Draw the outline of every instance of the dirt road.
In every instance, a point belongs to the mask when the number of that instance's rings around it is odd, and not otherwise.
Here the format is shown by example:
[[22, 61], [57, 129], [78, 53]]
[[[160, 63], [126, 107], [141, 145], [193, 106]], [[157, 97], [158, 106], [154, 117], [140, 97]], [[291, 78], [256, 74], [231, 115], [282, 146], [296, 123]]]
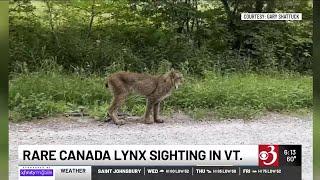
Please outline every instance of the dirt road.
[[213, 120], [209, 121], [196, 121], [185, 115], [177, 113], [170, 117], [164, 118], [166, 123], [147, 125], [142, 123], [136, 118], [129, 118], [127, 124], [119, 127], [112, 123], [108, 123], [98, 122], [92, 119], [82, 118], [71, 118], [59, 117], [21, 123], [10, 123], [9, 137], [10, 145], [10, 180], [18, 180], [17, 155], [18, 145], [69, 144], [88, 144], [92, 145], [125, 144], [170, 144], [174, 145], [185, 144], [197, 144], [201, 145], [212, 144], [222, 145], [227, 144], [268, 144], [272, 143], [277, 144], [303, 144], [303, 163], [303, 180], [312, 180], [312, 120], [311, 116], [305, 117], [295, 117], [286, 115], [274, 114], [270, 114], [251, 121], [247, 121], [237, 119], [220, 121]]

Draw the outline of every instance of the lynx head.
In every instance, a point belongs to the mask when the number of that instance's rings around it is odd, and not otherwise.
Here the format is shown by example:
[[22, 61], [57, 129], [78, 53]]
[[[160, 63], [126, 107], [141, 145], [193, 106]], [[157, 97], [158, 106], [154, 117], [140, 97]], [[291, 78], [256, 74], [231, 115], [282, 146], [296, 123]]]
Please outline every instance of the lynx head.
[[183, 82], [183, 77], [182, 73], [179, 72], [179, 71], [172, 69], [171, 69], [169, 73], [169, 77], [175, 88], [176, 90]]

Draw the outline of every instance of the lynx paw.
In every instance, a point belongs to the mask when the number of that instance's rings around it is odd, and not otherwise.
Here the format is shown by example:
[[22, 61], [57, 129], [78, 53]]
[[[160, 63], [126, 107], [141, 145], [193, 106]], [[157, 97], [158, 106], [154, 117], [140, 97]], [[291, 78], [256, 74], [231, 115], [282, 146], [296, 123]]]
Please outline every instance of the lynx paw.
[[115, 124], [118, 125], [124, 125], [125, 123], [125, 121], [123, 120], [122, 120], [115, 121]]
[[155, 122], [158, 123], [163, 123], [165, 121], [161, 119], [156, 119]]
[[146, 119], [143, 121], [147, 124], [150, 124], [155, 123], [150, 119]]

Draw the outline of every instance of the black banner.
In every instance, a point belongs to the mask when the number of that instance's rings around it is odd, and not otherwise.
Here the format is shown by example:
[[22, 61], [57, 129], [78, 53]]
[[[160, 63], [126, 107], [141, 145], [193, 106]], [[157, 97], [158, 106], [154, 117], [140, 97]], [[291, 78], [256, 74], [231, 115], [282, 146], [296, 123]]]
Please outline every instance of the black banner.
[[92, 180], [104, 180], [108, 179], [117, 180], [150, 180], [148, 179], [159, 180], [211, 180], [216, 178], [220, 180], [288, 180], [286, 179], [294, 180], [301, 180], [301, 166], [287, 166], [275, 168], [276, 167], [265, 167], [261, 168], [261, 167], [225, 166], [117, 166], [119, 167], [111, 166], [92, 166]]

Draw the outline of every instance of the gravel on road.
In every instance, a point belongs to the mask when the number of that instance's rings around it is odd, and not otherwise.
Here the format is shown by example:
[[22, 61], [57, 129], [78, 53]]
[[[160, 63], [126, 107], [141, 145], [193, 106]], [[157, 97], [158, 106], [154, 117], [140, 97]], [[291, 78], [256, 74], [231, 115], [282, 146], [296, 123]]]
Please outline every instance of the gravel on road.
[[300, 117], [279, 114], [269, 114], [254, 120], [245, 120], [237, 119], [218, 121], [220, 120], [206, 120], [202, 121], [194, 120], [188, 116], [181, 113], [175, 113], [169, 117], [163, 117], [166, 123], [158, 124], [143, 124], [137, 117], [127, 118], [127, 125], [119, 126], [109, 122], [107, 123], [88, 118], [74, 117], [54, 117], [45, 119], [19, 123], [9, 123], [10, 163], [10, 180], [18, 180], [18, 145], [40, 145], [47, 144], [72, 145], [76, 144], [87, 145], [124, 145], [128, 144], [159, 145], [163, 145], [167, 144], [174, 145], [189, 145], [193, 144], [200, 145], [234, 145], [249, 144], [253, 145], [258, 144], [302, 144], [302, 165], [303, 180], [312, 180], [312, 115]]

